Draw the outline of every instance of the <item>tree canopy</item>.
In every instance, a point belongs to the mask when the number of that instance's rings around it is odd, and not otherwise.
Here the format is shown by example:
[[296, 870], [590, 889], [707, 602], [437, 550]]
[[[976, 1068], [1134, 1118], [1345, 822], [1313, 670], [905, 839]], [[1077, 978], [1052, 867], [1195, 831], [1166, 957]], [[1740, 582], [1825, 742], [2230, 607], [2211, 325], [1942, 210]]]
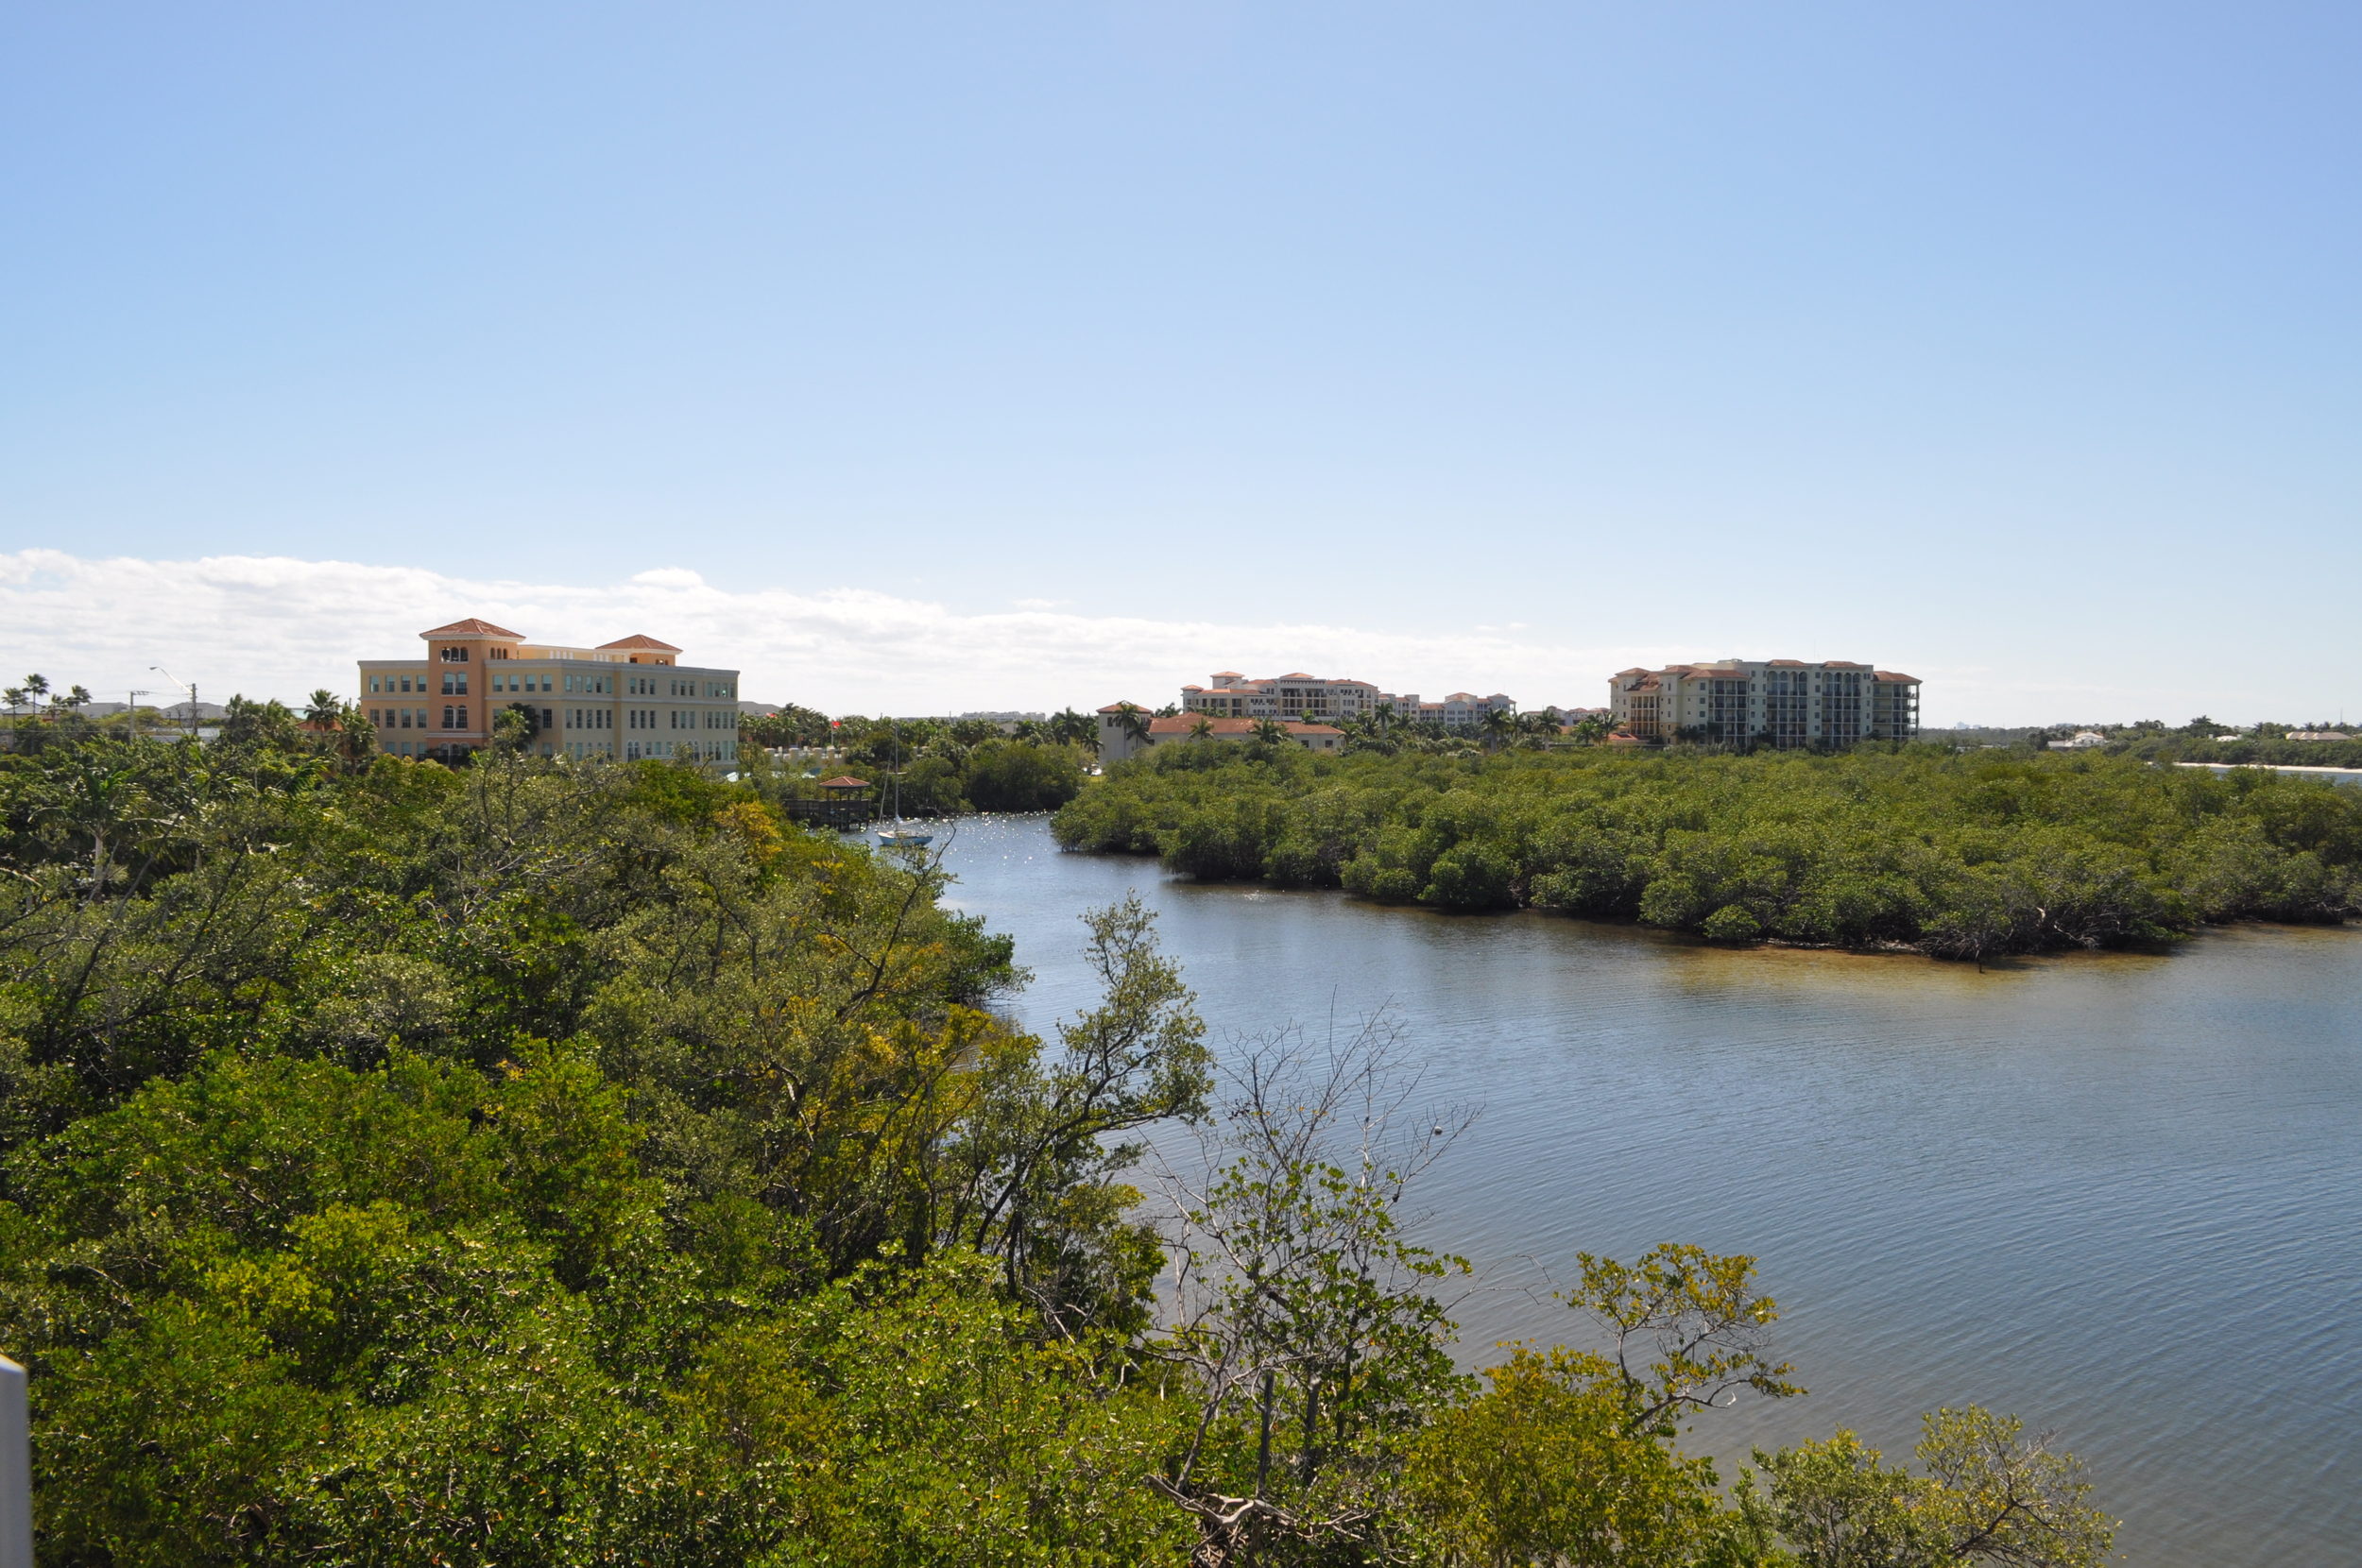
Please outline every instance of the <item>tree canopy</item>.
[[[1451, 1297], [1467, 1266], [1403, 1236], [1395, 1204], [1450, 1132], [1382, 1033], [1328, 1051], [1289, 1034], [1218, 1063], [1189, 988], [1137, 900], [1085, 912], [1075, 931], [1100, 996], [1040, 1037], [993, 1006], [1026, 979], [1007, 940], [945, 907], [939, 867], [797, 827], [746, 786], [664, 762], [576, 764], [498, 746], [460, 772], [354, 751], [271, 705], [246, 705], [211, 745], [75, 734], [0, 762], [0, 1340], [30, 1366], [42, 1560], [73, 1565], [1177, 1564], [1835, 1562], [1824, 1542], [1895, 1539], [1937, 1560], [2082, 1563], [2106, 1534], [2070, 1461], [1980, 1410], [1934, 1417], [1920, 1478], [1898, 1480], [1849, 1439], [1760, 1458], [1763, 1486], [1731, 1494], [1678, 1444], [1684, 1423], [1736, 1395], [1789, 1396], [1752, 1259], [1664, 1248], [1628, 1267], [1590, 1257], [1569, 1304], [1631, 1355], [1522, 1350], [1481, 1386], [1454, 1370]], [[1150, 1130], [1200, 1134], [1202, 1170], [1149, 1164]]]
[[1207, 878], [1258, 878], [1281, 885], [1341, 887], [1362, 897], [1464, 912], [1532, 907], [1588, 916], [1634, 919], [1718, 940], [1906, 946], [1954, 957], [2170, 940], [2212, 920], [2336, 921], [2362, 909], [2362, 792], [2249, 770], [2226, 776], [2094, 754], [1960, 753], [1939, 746], [1864, 747], [1847, 754], [1632, 755], [1599, 749], [1450, 758], [1421, 754], [1314, 756], [1294, 747], [1250, 742], [1164, 748], [1115, 766], [1053, 819], [1059, 844], [1075, 850], [1158, 855], [1168, 867]]

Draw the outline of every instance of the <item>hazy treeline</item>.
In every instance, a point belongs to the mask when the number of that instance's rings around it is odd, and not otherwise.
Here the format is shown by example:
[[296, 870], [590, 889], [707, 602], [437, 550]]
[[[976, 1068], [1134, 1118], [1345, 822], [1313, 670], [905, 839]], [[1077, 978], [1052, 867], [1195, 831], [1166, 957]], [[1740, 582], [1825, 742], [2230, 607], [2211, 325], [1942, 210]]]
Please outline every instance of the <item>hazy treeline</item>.
[[[665, 763], [565, 764], [501, 745], [463, 771], [357, 753], [257, 707], [210, 746], [96, 738], [0, 759], [0, 1341], [30, 1365], [42, 1560], [100, 1568], [204, 1564], [1464, 1564], [2097, 1563], [2110, 1538], [2073, 1460], [1981, 1409], [1937, 1412], [1908, 1471], [1844, 1435], [1769, 1455], [1736, 1493], [1678, 1445], [1685, 1421], [1738, 1393], [1793, 1394], [1751, 1260], [1667, 1246], [1630, 1266], [1585, 1255], [1566, 1300], [1592, 1352], [1522, 1350], [1478, 1382], [1454, 1370], [1449, 1312], [1467, 1268], [1396, 1231], [1404, 1189], [1466, 1122], [1420, 1101], [1383, 1027], [1334, 1047], [1281, 1034], [1217, 1067], [1190, 993], [1137, 902], [1091, 912], [1076, 930], [1102, 996], [1043, 1040], [984, 1005], [1024, 980], [1006, 941], [943, 909], [935, 868], [785, 824], [755, 792]], [[1157, 1124], [1203, 1156], [1146, 1182], [1139, 1138]]]
[[[1078, 715], [1064, 715], [1048, 724], [1032, 724], [1008, 736], [990, 721], [875, 720], [857, 715], [821, 723], [822, 742], [839, 749], [825, 770], [813, 764], [796, 773], [760, 774], [768, 789], [792, 797], [816, 794], [820, 773], [860, 777], [881, 785], [899, 774], [899, 800], [905, 814], [949, 815], [970, 811], [1026, 812], [1054, 810], [1079, 793], [1094, 754], [1095, 724]], [[765, 733], [758, 727], [747, 732], [754, 740]], [[802, 732], [813, 732], [807, 718]]]
[[1493, 758], [1315, 757], [1291, 745], [1214, 743], [1166, 747], [1114, 768], [1053, 819], [1057, 840], [1069, 849], [1158, 855], [1170, 868], [1209, 878], [1260, 878], [1284, 886], [1340, 886], [1361, 896], [1465, 911], [1529, 906], [1640, 921], [1720, 939], [1907, 946], [1950, 957], [2169, 939], [2207, 922], [2247, 917], [2334, 922], [2362, 906], [2362, 794], [2255, 771], [2224, 777], [2108, 756], [1867, 746], [1849, 754], [1635, 755], [1594, 748], [1568, 753], [1505, 752]]

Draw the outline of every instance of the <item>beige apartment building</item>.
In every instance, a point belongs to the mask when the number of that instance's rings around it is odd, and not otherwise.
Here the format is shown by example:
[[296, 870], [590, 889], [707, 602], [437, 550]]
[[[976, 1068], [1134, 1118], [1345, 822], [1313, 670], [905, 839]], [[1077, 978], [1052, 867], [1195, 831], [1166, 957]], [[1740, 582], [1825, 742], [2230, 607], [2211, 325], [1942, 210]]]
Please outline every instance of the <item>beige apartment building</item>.
[[1718, 741], [1747, 741], [1782, 747], [1851, 744], [1863, 740], [1907, 740], [1918, 734], [1920, 681], [1914, 677], [1840, 659], [1813, 664], [1789, 659], [1752, 661], [1735, 658], [1656, 670], [1630, 669], [1610, 677], [1610, 716], [1618, 726], [1644, 740], [1670, 740], [1686, 736]]
[[1180, 689], [1183, 710], [1219, 718], [1302, 720], [1309, 714], [1313, 722], [1340, 722], [1369, 715], [1382, 706], [1390, 707], [1397, 719], [1464, 728], [1481, 724], [1486, 712], [1496, 709], [1515, 712], [1515, 703], [1505, 694], [1479, 695], [1457, 691], [1439, 702], [1423, 702], [1418, 693], [1385, 693], [1370, 683], [1343, 678], [1324, 679], [1300, 672], [1266, 679], [1251, 679], [1232, 671], [1211, 674], [1211, 687], [1189, 685]]
[[645, 758], [692, 758], [703, 763], [736, 759], [739, 671], [682, 666], [679, 648], [641, 634], [590, 649], [526, 643], [519, 634], [472, 617], [419, 634], [427, 646], [424, 658], [360, 661], [360, 706], [376, 727], [381, 749], [392, 755], [454, 762], [488, 743], [498, 713], [514, 706], [529, 712], [535, 730], [531, 749], [540, 756], [630, 760]]
[[1375, 685], [1346, 678], [1323, 679], [1299, 672], [1267, 679], [1251, 679], [1234, 672], [1219, 672], [1210, 676], [1211, 688], [1190, 685], [1181, 688], [1181, 707], [1187, 712], [1220, 718], [1299, 720], [1309, 712], [1318, 721], [1349, 719], [1371, 711], [1382, 698]]

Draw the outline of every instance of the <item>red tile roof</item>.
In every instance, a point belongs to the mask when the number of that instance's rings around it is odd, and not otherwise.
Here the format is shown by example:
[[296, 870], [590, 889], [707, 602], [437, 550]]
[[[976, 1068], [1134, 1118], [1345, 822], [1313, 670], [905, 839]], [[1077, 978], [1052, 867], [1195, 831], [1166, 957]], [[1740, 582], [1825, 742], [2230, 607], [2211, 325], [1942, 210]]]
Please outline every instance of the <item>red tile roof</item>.
[[683, 651], [673, 645], [649, 637], [643, 634], [635, 634], [626, 638], [600, 645], [601, 650], [652, 650], [677, 653]]
[[488, 636], [520, 639], [522, 635], [478, 618], [471, 617], [420, 634], [421, 638], [432, 638], [439, 636]]
[[817, 787], [833, 790], [855, 789], [865, 789], [871, 787], [869, 781], [847, 775], [831, 779], [819, 781]]

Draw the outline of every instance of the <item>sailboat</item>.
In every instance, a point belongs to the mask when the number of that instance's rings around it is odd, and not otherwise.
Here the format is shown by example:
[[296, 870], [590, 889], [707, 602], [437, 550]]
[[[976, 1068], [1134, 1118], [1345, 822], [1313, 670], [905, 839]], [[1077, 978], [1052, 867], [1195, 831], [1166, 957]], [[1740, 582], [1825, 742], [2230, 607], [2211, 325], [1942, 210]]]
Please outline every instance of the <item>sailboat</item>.
[[894, 761], [891, 789], [893, 810], [893, 826], [880, 830], [877, 835], [881, 845], [896, 846], [924, 847], [931, 843], [931, 832], [917, 830], [906, 822], [900, 812], [899, 790], [899, 722], [894, 727]]

